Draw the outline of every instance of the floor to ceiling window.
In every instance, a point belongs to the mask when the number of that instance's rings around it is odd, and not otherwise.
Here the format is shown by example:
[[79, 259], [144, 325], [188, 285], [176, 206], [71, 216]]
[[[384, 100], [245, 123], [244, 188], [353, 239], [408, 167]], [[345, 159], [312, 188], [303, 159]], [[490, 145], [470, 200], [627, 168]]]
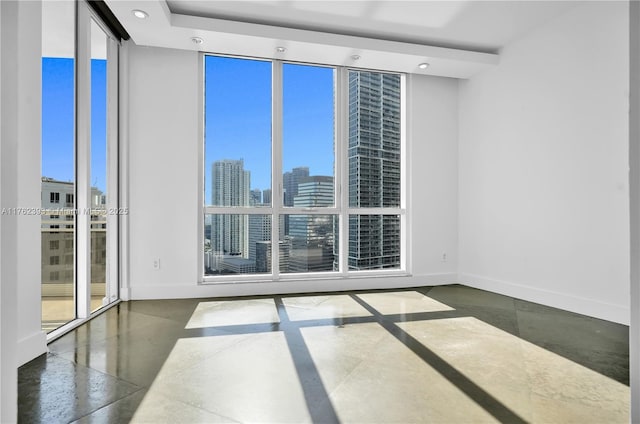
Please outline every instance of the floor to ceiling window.
[[68, 0], [57, 5], [43, 1], [42, 56], [42, 200], [41, 252], [42, 310], [42, 326], [47, 332], [76, 318], [75, 297], [75, 160], [75, 72], [76, 62], [75, 39], [75, 4]]
[[204, 55], [204, 146], [203, 273], [205, 282], [292, 278], [303, 276], [347, 276], [353, 273], [405, 271], [405, 236], [402, 166], [402, 75], [325, 66], [220, 56]]
[[282, 67], [282, 194], [281, 199], [285, 224], [284, 237], [280, 237], [280, 243], [290, 246], [288, 265], [280, 269], [280, 273], [317, 272], [338, 271], [338, 261], [340, 249], [338, 212], [335, 196], [335, 102], [336, 68], [284, 63]]
[[50, 2], [44, 1], [42, 12], [42, 222], [41, 229], [42, 327], [44, 331], [51, 332], [72, 321], [89, 317], [91, 313], [117, 299], [117, 246], [115, 238], [117, 216], [117, 166], [115, 162], [117, 150], [117, 43], [85, 2], [63, 1]]
[[[262, 246], [257, 250], [257, 241], [271, 241], [271, 215], [268, 209], [272, 204], [271, 188], [272, 184], [272, 94], [271, 90], [272, 72], [271, 63], [267, 61], [249, 60], [206, 56], [207, 83], [206, 92], [207, 140], [205, 182], [205, 202], [208, 206], [205, 216], [205, 273], [209, 275], [265, 273], [270, 271], [271, 259], [264, 257], [265, 251]], [[263, 256], [258, 260], [256, 255], [259, 251]], [[257, 261], [261, 264], [260, 268], [256, 267]]]
[[375, 72], [350, 70], [348, 77], [349, 85], [348, 104], [349, 122], [348, 153], [349, 243], [348, 266], [351, 270], [397, 269], [401, 267], [401, 190], [402, 186], [401, 153], [401, 81], [398, 75]]
[[90, 23], [91, 45], [91, 63], [90, 67], [91, 83], [91, 97], [90, 178], [91, 187], [90, 206], [91, 210], [90, 221], [90, 260], [91, 266], [90, 273], [92, 310], [98, 309], [104, 303], [103, 298], [108, 300], [107, 279], [108, 271], [107, 260], [111, 259], [107, 254], [107, 201], [110, 196], [107, 183], [108, 167], [107, 143], [108, 131], [107, 125], [108, 111], [108, 77], [107, 73], [108, 65], [108, 37], [93, 18]]

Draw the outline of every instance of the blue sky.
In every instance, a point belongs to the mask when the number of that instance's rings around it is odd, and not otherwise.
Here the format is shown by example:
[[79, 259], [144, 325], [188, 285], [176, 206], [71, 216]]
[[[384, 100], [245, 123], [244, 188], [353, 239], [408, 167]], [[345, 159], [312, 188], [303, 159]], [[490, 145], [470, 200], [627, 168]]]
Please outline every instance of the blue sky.
[[[74, 59], [60, 58], [42, 58], [42, 175], [62, 181], [74, 181], [74, 113], [74, 99], [75, 95], [74, 82]], [[91, 184], [106, 192], [106, 183], [106, 60], [98, 59], [91, 59], [91, 66], [92, 83], [91, 88], [91, 146], [92, 154], [91, 167], [92, 171]]]
[[[228, 159], [244, 159], [245, 169], [251, 171], [251, 188], [266, 189], [271, 187], [271, 93], [272, 63], [264, 61], [206, 56], [205, 63], [205, 153], [205, 178], [207, 182], [204, 199], [211, 199], [210, 183], [212, 164], [215, 160]], [[285, 63], [283, 70], [283, 168], [285, 172], [299, 166], [309, 166], [311, 175], [333, 175], [333, 102], [334, 69]]]
[[74, 60], [61, 58], [42, 58], [42, 175], [64, 181], [73, 181], [74, 167]]

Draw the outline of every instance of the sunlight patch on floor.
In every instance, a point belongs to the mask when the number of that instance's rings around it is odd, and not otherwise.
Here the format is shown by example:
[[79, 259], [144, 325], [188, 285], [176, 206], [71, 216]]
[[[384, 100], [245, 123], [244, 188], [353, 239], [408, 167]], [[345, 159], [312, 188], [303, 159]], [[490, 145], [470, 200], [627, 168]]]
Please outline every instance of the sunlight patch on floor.
[[280, 322], [276, 307], [273, 299], [260, 299], [258, 300], [211, 301], [199, 303], [191, 318], [185, 328], [187, 329], [234, 325], [241, 325], [267, 323], [275, 323]]
[[416, 291], [402, 291], [398, 292], [388, 292], [360, 294], [356, 295], [375, 309], [381, 314], [388, 315], [429, 312], [453, 311], [455, 309], [447, 305]]
[[327, 295], [325, 296], [284, 297], [283, 300], [289, 319], [295, 321], [318, 319], [327, 319], [366, 316], [373, 316], [368, 311], [347, 295]]
[[629, 418], [629, 387], [550, 351], [521, 339], [473, 317], [462, 317], [447, 319], [397, 323], [400, 327], [509, 408], [528, 421], [535, 422], [628, 423]]
[[[306, 422], [310, 420], [302, 388], [283, 332], [260, 333], [262, 334], [204, 337], [179, 340], [137, 410], [132, 422]], [[165, 416], [167, 399], [173, 399], [170, 416]]]

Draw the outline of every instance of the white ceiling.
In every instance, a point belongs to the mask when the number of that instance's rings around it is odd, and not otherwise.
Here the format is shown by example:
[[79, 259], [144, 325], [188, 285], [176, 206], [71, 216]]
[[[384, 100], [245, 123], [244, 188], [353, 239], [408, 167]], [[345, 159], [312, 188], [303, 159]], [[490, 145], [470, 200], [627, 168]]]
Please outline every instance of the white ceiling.
[[[73, 0], [44, 0], [42, 3], [42, 57], [74, 58], [76, 49], [75, 42], [75, 5]], [[98, 25], [92, 22], [91, 27], [91, 58], [96, 59], [106, 59], [107, 50], [106, 35]]]
[[397, 41], [495, 53], [506, 44], [576, 4], [575, 1], [421, 1], [411, 0], [379, 1], [348, 0], [282, 0], [278, 1], [260, 0], [225, 0], [213, 1], [191, 0], [168, 0], [167, 4], [172, 13], [272, 25]]
[[[581, 1], [530, 1], [526, 0], [496, 1], [440, 1], [418, 0], [375, 1], [357, 0], [275, 0], [105, 0], [136, 44], [261, 57], [276, 57], [292, 60], [466, 78], [499, 62], [498, 53], [502, 47], [578, 4]], [[148, 19], [140, 20], [132, 16], [132, 9], [142, 9], [150, 15]], [[198, 46], [190, 41], [194, 35], [206, 41]], [[416, 67], [421, 61], [431, 64], [426, 71]], [[287, 47], [285, 53], [276, 53], [277, 46]], [[360, 56], [359, 60], [353, 61], [352, 55]]]

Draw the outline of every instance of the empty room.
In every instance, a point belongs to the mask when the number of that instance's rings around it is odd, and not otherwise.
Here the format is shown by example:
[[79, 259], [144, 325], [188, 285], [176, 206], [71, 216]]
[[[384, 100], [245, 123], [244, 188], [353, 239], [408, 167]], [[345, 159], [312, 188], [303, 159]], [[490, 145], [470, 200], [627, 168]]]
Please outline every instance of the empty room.
[[0, 421], [10, 423], [218, 423], [334, 423], [640, 423], [640, 82], [640, 5], [632, 1], [378, 1], [4, 0], [0, 2], [0, 266]]

